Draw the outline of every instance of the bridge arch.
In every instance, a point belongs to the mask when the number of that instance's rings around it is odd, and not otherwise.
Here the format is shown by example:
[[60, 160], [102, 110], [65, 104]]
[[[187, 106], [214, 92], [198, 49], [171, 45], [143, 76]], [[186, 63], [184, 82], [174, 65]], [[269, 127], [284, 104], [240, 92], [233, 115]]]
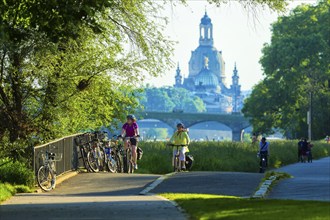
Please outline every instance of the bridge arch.
[[222, 123], [215, 121], [205, 121], [203, 122], [199, 122], [189, 126], [189, 132], [192, 139], [201, 140], [203, 140], [212, 141], [210, 140], [217, 141], [232, 140], [232, 129], [226, 125]]
[[142, 139], [145, 140], [165, 140], [171, 137], [171, 136], [174, 131], [174, 129], [164, 121], [157, 119], [142, 119], [137, 121], [139, 125], [140, 134]]
[[232, 141], [240, 141], [242, 134], [242, 130], [250, 125], [249, 120], [240, 114], [220, 114], [198, 113], [191, 113], [169, 112], [141, 112], [136, 115], [142, 119], [157, 119], [162, 121], [167, 124], [174, 129], [177, 123], [180, 122], [184, 123], [188, 127], [200, 122], [211, 121], [215, 121], [224, 124], [232, 129]]

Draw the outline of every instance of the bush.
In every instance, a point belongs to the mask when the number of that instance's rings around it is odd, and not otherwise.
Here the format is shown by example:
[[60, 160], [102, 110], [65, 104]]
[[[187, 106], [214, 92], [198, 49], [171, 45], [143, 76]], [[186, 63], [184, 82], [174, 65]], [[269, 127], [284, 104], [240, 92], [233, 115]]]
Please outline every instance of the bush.
[[[259, 160], [257, 157], [258, 145], [256, 144], [236, 142], [193, 142], [189, 147], [191, 153], [195, 159], [193, 167], [193, 171], [226, 171], [249, 172], [259, 172]], [[172, 161], [172, 147], [166, 147], [165, 142], [140, 142], [139, 145], [144, 151], [144, 155], [141, 161], [139, 161], [139, 173], [147, 173], [162, 174], [172, 172], [171, 159]], [[276, 168], [297, 162], [297, 141], [271, 141], [270, 146], [269, 168]], [[318, 142], [313, 142], [314, 146], [312, 152], [315, 159], [327, 156], [329, 156], [330, 148], [329, 144]]]
[[[10, 162], [0, 166], [0, 182], [5, 183], [5, 182], [9, 183], [13, 185], [25, 185], [31, 187], [34, 185], [34, 175], [33, 171], [32, 171], [25, 166], [25, 164], [17, 161], [18, 162]], [[0, 162], [0, 164], [2, 164], [7, 161], [5, 161], [4, 160]]]

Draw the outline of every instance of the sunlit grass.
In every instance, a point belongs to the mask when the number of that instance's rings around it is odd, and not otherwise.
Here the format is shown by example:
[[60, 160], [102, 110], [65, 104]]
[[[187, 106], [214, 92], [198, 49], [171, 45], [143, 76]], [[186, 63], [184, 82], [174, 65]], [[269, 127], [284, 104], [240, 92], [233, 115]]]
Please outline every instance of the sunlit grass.
[[[195, 142], [190, 144], [190, 152], [194, 157], [193, 171], [226, 171], [249, 172], [258, 172], [259, 168], [257, 154], [258, 148], [258, 144], [252, 145], [251, 143], [231, 142]], [[138, 172], [143, 173], [151, 173], [164, 174], [172, 171], [171, 160], [172, 152], [172, 148], [166, 146], [165, 142], [140, 142], [139, 146], [143, 149], [144, 153], [142, 160], [139, 163], [139, 168]], [[274, 141], [270, 143], [269, 168], [276, 168], [297, 162], [297, 141]], [[329, 156], [330, 145], [325, 143], [318, 142], [314, 142], [313, 155], [314, 159]]]
[[254, 220], [258, 219], [263, 220], [280, 220], [285, 219], [296, 220], [318, 219], [328, 220], [330, 217], [330, 202], [304, 201], [282, 200], [245, 199], [239, 197], [215, 195], [201, 194], [162, 194], [160, 195], [166, 198], [175, 201], [179, 206], [185, 210], [191, 219], [235, 219]]
[[17, 193], [28, 193], [32, 192], [31, 188], [27, 187], [29, 186], [20, 185], [16, 185], [14, 186], [10, 184], [6, 183], [0, 183], [0, 203], [8, 199], [12, 196], [16, 194]]

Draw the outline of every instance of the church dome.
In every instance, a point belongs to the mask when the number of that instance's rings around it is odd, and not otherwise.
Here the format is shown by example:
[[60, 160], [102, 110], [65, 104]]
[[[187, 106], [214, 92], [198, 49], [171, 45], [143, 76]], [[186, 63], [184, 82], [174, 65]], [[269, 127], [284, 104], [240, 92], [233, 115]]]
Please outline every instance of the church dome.
[[210, 71], [207, 67], [204, 67], [196, 77], [195, 80], [195, 85], [198, 86], [215, 87], [217, 87], [219, 85], [217, 76]]
[[208, 16], [206, 12], [205, 13], [205, 14], [201, 20], [201, 24], [206, 25], [207, 25], [211, 24], [211, 20]]

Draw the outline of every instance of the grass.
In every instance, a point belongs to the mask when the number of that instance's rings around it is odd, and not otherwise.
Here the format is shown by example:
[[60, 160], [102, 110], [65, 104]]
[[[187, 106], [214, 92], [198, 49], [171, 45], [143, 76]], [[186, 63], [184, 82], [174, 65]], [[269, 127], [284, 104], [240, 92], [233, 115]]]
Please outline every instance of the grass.
[[8, 199], [12, 196], [16, 194], [17, 193], [28, 193], [32, 192], [32, 189], [30, 187], [23, 185], [12, 185], [8, 183], [0, 183], [0, 203]]
[[328, 220], [330, 217], [330, 202], [306, 201], [280, 200], [248, 199], [246, 199], [230, 196], [211, 195], [203, 194], [162, 194], [160, 195], [170, 200], [174, 200], [178, 205], [186, 211], [189, 216], [189, 219], [225, 219], [264, 220], [283, 220], [281, 219], [300, 220], [302, 219], [307, 220], [321, 220], [323, 219]]
[[[191, 153], [194, 157], [193, 171], [226, 171], [249, 172], [258, 172], [259, 168], [258, 159], [256, 156], [258, 150], [258, 146], [250, 143], [232, 142], [192, 142], [189, 148]], [[144, 153], [142, 160], [139, 163], [139, 173], [145, 173], [164, 174], [172, 171], [171, 161], [172, 153], [172, 149], [163, 142], [140, 142], [139, 146], [143, 149]], [[270, 144], [269, 168], [276, 168], [297, 162], [297, 141], [272, 141]], [[313, 142], [313, 159], [329, 156], [330, 149], [330, 145], [322, 142]]]

